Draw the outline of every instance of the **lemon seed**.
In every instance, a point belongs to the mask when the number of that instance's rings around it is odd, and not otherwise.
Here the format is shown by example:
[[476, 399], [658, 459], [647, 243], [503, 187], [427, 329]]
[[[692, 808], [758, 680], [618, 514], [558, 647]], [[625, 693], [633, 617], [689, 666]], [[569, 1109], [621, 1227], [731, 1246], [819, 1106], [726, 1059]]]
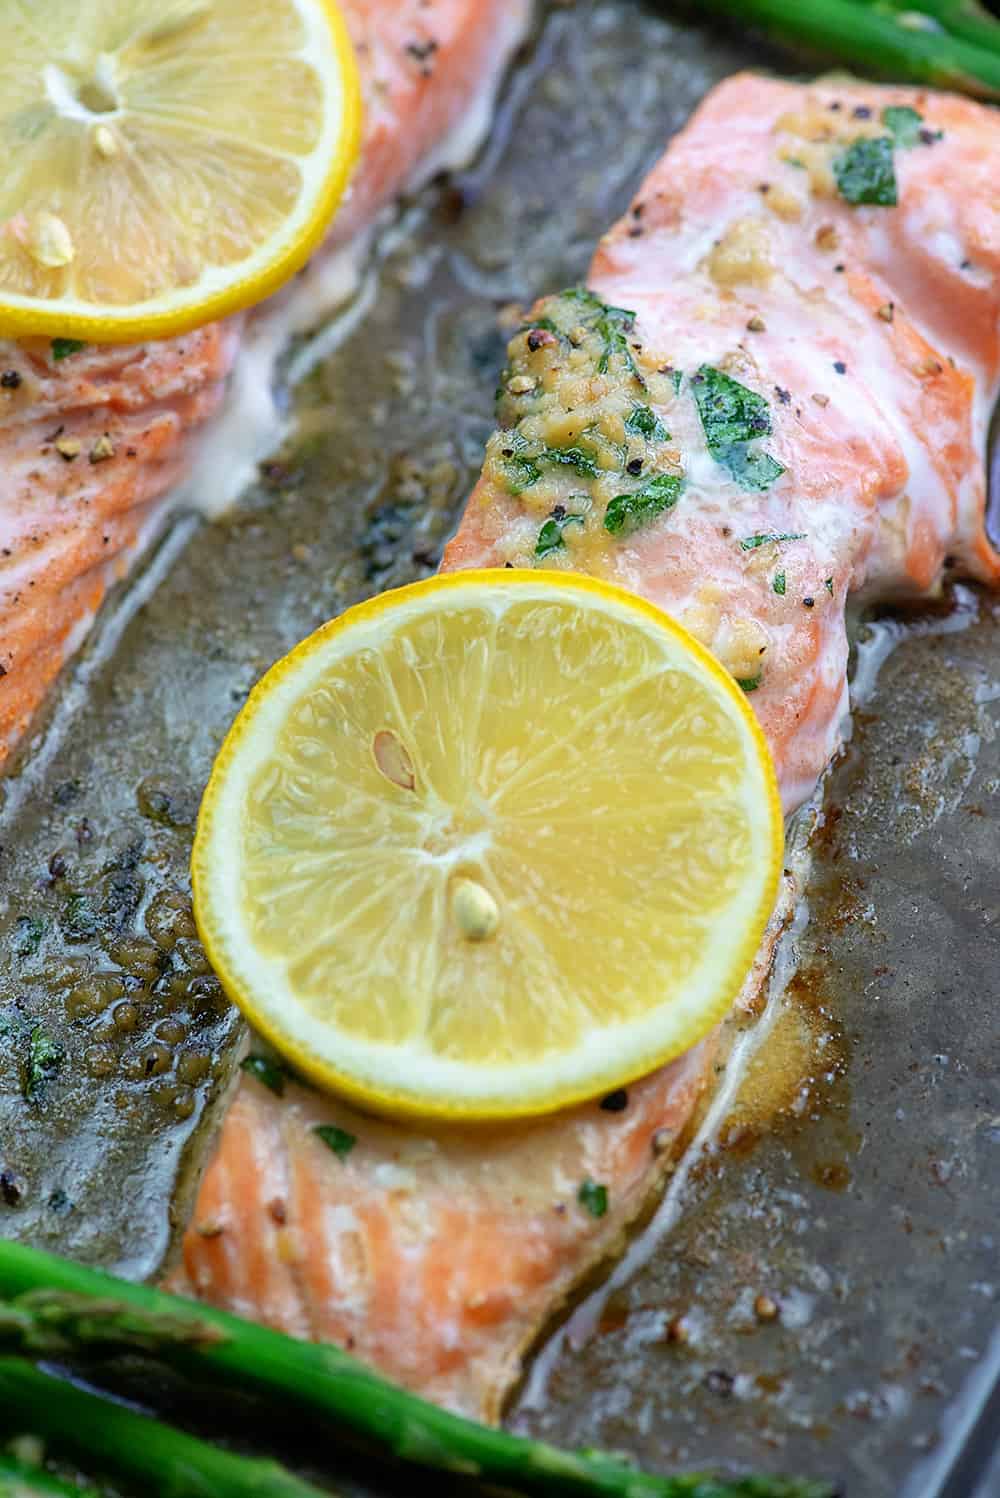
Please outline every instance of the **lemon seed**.
[[119, 152], [118, 142], [114, 133], [107, 125], [101, 124], [96, 127], [94, 134], [94, 144], [98, 153], [106, 159], [114, 158]]
[[75, 249], [70, 232], [64, 221], [56, 215], [43, 209], [35, 217], [27, 244], [27, 249], [34, 260], [43, 267], [53, 269], [64, 267], [72, 261], [75, 255]]
[[452, 895], [452, 908], [455, 919], [463, 936], [470, 941], [482, 941], [494, 936], [499, 924], [499, 910], [495, 899], [483, 885], [471, 879], [459, 879], [455, 884]]
[[413, 790], [415, 786], [415, 775], [412, 760], [406, 748], [392, 730], [380, 730], [374, 737], [372, 748], [377, 767], [386, 778], [404, 790]]

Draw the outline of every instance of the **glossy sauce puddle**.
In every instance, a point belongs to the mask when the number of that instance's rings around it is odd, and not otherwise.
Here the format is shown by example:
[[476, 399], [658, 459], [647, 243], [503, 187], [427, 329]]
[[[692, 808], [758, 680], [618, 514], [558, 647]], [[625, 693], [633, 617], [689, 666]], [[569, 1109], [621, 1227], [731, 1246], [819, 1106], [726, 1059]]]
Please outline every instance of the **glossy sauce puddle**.
[[[742, 1023], [726, 1057], [724, 1074], [673, 1170], [661, 1200], [649, 1222], [632, 1239], [623, 1257], [537, 1350], [515, 1403], [514, 1428], [524, 1423], [520, 1416], [543, 1409], [561, 1358], [575, 1354], [606, 1327], [610, 1304], [663, 1249], [685, 1211], [698, 1176], [722, 1151], [748, 1155], [766, 1133], [789, 1128], [811, 1130], [819, 1123], [828, 1140], [837, 1135], [836, 1149], [812, 1163], [812, 1179], [827, 1191], [843, 1190], [850, 1181], [849, 1157], [859, 1146], [861, 1137], [846, 1124], [849, 1092], [849, 1046], [835, 1016], [823, 1006], [824, 968], [815, 958], [803, 965], [801, 947], [810, 924], [809, 879], [814, 857], [823, 857], [824, 800], [829, 771], [812, 799], [795, 814], [789, 825], [785, 867], [792, 869], [798, 893], [792, 901], [787, 924], [778, 940], [762, 1006]], [[969, 586], [955, 585], [946, 605], [856, 622], [851, 679], [852, 713], [864, 708], [876, 692], [879, 673], [893, 652], [910, 640], [958, 633], [978, 619], [979, 597]], [[845, 746], [851, 741], [852, 720], [844, 724]], [[830, 1109], [843, 1116], [830, 1127]]]

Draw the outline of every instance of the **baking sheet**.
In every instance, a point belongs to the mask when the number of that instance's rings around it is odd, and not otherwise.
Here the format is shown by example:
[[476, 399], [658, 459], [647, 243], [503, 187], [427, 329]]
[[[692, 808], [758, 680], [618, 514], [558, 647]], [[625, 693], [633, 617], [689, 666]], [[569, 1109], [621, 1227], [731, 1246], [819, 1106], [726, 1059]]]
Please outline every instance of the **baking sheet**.
[[[153, 1272], [167, 1250], [242, 1035], [185, 926], [186, 866], [196, 801], [223, 731], [260, 672], [314, 626], [364, 595], [431, 572], [477, 470], [503, 350], [503, 309], [580, 278], [598, 238], [707, 87], [738, 66], [781, 64], [759, 46], [623, 1], [552, 7], [537, 44], [512, 75], [492, 143], [471, 171], [424, 196], [389, 236], [366, 289], [371, 306], [343, 340], [329, 327], [292, 349], [285, 368], [295, 378], [293, 435], [234, 513], [211, 528], [181, 517], [129, 589], [114, 601], [19, 772], [0, 786], [0, 1091], [0, 1231], [138, 1276]], [[1000, 1134], [996, 1008], [1000, 977], [1000, 614], [990, 598], [965, 589], [913, 619], [862, 631], [862, 672], [872, 685], [847, 754], [829, 780], [799, 951], [800, 971], [721, 1143], [693, 1162], [679, 1219], [624, 1288], [592, 1307], [598, 1330], [583, 1341], [565, 1335], [509, 1412], [513, 1426], [560, 1442], [614, 1446], [655, 1467], [733, 1464], [835, 1475], [853, 1497], [941, 1491], [961, 1417], [947, 1411], [987, 1356], [995, 1312]], [[64, 1052], [56, 1068], [37, 1067], [39, 1033]], [[753, 1307], [760, 1294], [776, 1301], [779, 1319], [761, 1322]]]

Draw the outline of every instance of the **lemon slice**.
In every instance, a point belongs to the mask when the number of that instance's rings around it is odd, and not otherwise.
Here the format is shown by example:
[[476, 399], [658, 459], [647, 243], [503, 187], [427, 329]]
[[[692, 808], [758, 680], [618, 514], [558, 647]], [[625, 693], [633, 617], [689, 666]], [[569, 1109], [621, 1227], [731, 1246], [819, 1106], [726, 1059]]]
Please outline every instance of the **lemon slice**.
[[599, 581], [561, 572], [503, 570], [449, 574], [375, 598], [318, 630], [260, 680], [221, 748], [203, 801], [192, 858], [196, 919], [211, 960], [231, 997], [298, 1070], [365, 1105], [390, 1114], [487, 1119], [546, 1112], [619, 1086], [694, 1045], [726, 1012], [749, 970], [775, 898], [784, 843], [774, 770], [757, 721], [732, 677], [680, 626], [637, 597]]
[[359, 83], [351, 42], [333, 0], [275, 0], [249, 6], [246, 0], [152, 0], [0, 0], [0, 157], [0, 335], [60, 334], [95, 341], [139, 341], [181, 332], [262, 299], [301, 267], [321, 237], [345, 188], [357, 152], [360, 127]]

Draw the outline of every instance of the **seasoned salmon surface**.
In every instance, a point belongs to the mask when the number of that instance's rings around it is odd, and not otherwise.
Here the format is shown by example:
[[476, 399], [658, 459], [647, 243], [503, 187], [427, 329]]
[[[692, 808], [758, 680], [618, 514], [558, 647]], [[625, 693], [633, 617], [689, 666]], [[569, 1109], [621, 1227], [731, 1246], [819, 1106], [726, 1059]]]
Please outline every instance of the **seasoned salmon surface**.
[[[76, 350], [59, 340], [0, 341], [0, 739], [0, 768], [33, 717], [63, 663], [82, 640], [109, 585], [121, 577], [162, 514], [165, 499], [188, 474], [200, 435], [222, 403], [247, 320], [241, 316], [187, 335], [136, 346], [92, 346]], [[323, 249], [325, 255], [358, 239], [413, 179], [428, 172], [446, 144], [481, 107], [529, 19], [532, 0], [342, 0], [359, 62], [365, 101], [364, 141], [356, 175]]]
[[[984, 442], [1000, 362], [1000, 115], [957, 97], [869, 85], [797, 86], [743, 74], [717, 87], [642, 186], [630, 210], [600, 244], [587, 285], [539, 303], [511, 344], [496, 435], [444, 567], [537, 563], [592, 571], [636, 590], [684, 621], [744, 683], [769, 738], [789, 810], [808, 794], [838, 744], [847, 703], [846, 598], [920, 596], [936, 588], [947, 561], [968, 576], [994, 582], [1000, 566], [984, 532]], [[536, 1124], [480, 1132], [395, 1130], [296, 1087], [281, 1100], [246, 1078], [223, 1128], [174, 1282], [178, 1288], [303, 1336], [334, 1338], [393, 1377], [454, 1408], [494, 1419], [536, 1332], [596, 1261], [614, 1251], [659, 1180], [714, 1066], [709, 1042], [618, 1096]], [[777, 916], [743, 993], [750, 1000], [767, 975]], [[577, 1195], [586, 1178], [606, 1186], [607, 1210], [596, 1218]], [[330, 1122], [358, 1142], [341, 1156], [311, 1131]]]

